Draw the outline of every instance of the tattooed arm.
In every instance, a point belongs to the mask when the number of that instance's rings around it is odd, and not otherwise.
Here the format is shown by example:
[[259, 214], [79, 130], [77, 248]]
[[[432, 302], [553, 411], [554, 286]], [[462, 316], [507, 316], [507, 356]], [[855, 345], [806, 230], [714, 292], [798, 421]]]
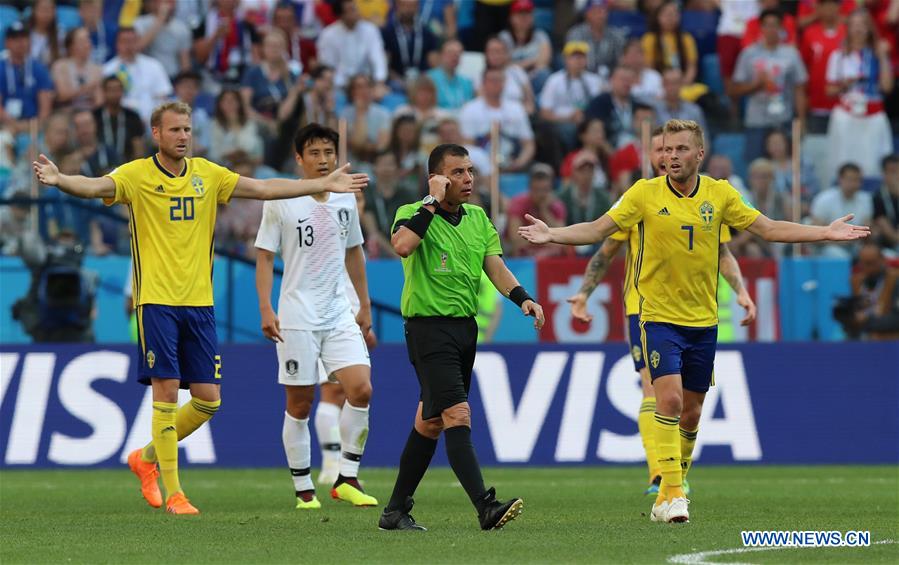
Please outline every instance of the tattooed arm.
[[600, 248], [591, 258], [585, 271], [583, 282], [578, 292], [567, 300], [571, 305], [571, 313], [577, 319], [589, 323], [593, 318], [587, 313], [586, 302], [590, 295], [605, 275], [612, 261], [626, 241], [615, 240], [607, 237]]

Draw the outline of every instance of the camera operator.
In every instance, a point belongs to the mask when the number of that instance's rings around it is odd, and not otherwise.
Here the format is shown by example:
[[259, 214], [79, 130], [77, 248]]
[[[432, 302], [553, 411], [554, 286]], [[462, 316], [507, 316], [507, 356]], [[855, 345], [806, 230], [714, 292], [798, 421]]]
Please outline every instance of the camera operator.
[[869, 243], [861, 248], [857, 264], [857, 270], [852, 276], [853, 296], [840, 300], [834, 310], [834, 316], [843, 326], [847, 334], [854, 339], [863, 334], [873, 339], [890, 339], [899, 336], [899, 269], [891, 268], [887, 265], [881, 249], [877, 245]]
[[13, 318], [19, 321], [35, 342], [94, 342], [93, 324], [96, 287], [96, 274], [82, 268], [84, 248], [72, 230], [62, 229], [51, 243], [44, 243], [35, 233], [27, 232], [21, 236], [18, 247], [18, 253], [32, 273], [31, 284], [27, 295], [13, 304]]

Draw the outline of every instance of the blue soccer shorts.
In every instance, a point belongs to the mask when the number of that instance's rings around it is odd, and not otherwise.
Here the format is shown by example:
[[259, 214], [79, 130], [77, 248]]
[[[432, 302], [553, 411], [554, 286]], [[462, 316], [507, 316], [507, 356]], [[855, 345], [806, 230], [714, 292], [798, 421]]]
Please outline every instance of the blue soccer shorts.
[[148, 386], [153, 378], [170, 379], [180, 379], [180, 388], [188, 388], [191, 383], [221, 384], [221, 358], [218, 352], [214, 310], [213, 306], [201, 307], [147, 304], [137, 307], [138, 334], [141, 358], [138, 370], [138, 381]]
[[657, 377], [673, 374], [681, 375], [683, 388], [698, 393], [705, 393], [714, 382], [714, 363], [717, 339], [717, 326], [705, 327], [690, 327], [667, 323], [645, 321], [640, 323], [644, 354], [653, 382]]

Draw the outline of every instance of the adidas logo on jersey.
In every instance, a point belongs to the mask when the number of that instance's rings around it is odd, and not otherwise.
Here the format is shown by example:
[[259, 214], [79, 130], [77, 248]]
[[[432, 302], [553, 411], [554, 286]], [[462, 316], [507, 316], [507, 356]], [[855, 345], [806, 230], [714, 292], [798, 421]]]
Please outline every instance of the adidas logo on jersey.
[[663, 207], [658, 213], [659, 216], [670, 216], [670, 214], [666, 207]]
[[155, 189], [155, 192], [160, 193], [165, 193], [165, 190], [163, 186], [162, 185], [158, 185]]

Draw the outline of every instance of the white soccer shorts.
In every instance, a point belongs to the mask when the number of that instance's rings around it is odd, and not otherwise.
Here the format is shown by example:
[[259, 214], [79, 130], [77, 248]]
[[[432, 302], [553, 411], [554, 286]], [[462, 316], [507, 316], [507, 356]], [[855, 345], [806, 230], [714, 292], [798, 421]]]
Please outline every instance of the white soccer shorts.
[[329, 330], [281, 330], [284, 341], [276, 344], [279, 367], [278, 384], [297, 386], [309, 386], [328, 381], [328, 376], [345, 367], [356, 365], [370, 366], [369, 354], [360, 327], [354, 322]]

